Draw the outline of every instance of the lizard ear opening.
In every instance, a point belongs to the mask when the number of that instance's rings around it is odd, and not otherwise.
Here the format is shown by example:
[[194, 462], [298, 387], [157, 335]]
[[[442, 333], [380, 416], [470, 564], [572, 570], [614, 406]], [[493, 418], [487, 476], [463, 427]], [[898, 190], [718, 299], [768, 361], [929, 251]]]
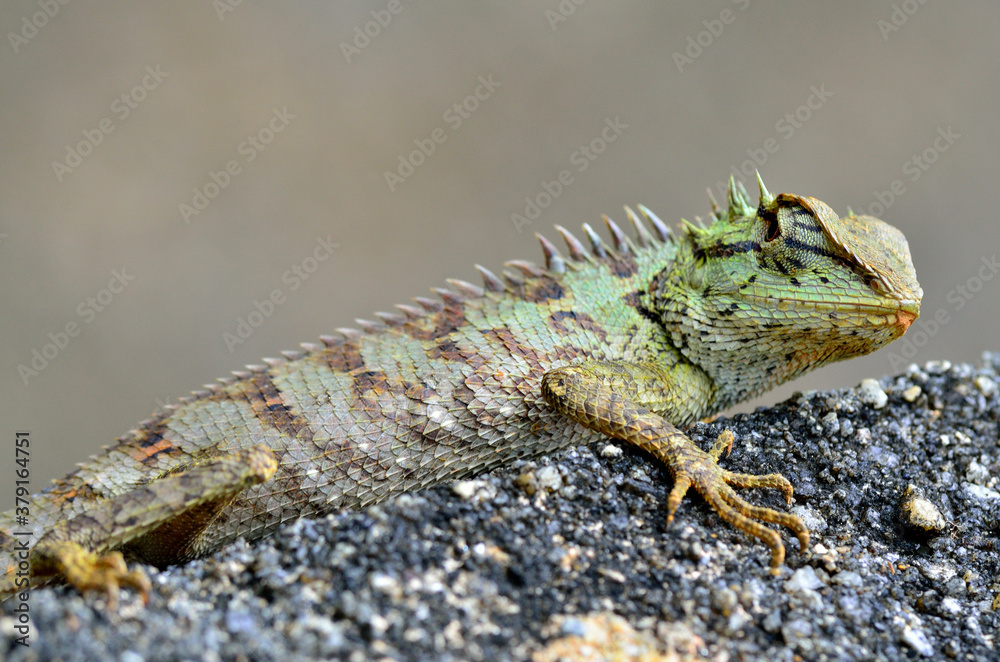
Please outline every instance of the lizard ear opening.
[[815, 269], [820, 262], [829, 255], [832, 248], [821, 223], [808, 208], [789, 199], [758, 208], [753, 236], [755, 244], [760, 248], [755, 252], [760, 267], [780, 276], [791, 276], [799, 272]]
[[777, 215], [773, 215], [766, 219], [767, 223], [764, 235], [764, 240], [769, 243], [777, 239], [780, 235], [780, 225], [778, 221]]

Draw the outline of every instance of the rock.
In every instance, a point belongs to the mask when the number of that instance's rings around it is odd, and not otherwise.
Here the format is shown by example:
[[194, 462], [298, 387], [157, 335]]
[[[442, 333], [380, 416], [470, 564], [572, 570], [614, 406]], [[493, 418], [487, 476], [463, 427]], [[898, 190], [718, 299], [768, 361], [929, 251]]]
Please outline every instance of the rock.
[[862, 380], [857, 390], [859, 399], [875, 409], [881, 409], [888, 403], [888, 396], [882, 388], [877, 380], [869, 378]]
[[923, 491], [910, 483], [905, 493], [900, 508], [900, 518], [904, 525], [917, 532], [927, 534], [938, 533], [944, 530], [947, 525], [945, 520], [937, 507], [923, 495]]

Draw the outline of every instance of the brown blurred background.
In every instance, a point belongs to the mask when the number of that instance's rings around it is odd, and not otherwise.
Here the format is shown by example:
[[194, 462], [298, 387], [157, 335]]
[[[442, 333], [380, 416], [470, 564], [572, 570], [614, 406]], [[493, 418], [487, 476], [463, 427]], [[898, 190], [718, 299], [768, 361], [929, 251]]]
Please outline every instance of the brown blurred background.
[[[772, 192], [794, 192], [819, 197], [839, 211], [871, 209], [906, 233], [925, 294], [922, 319], [947, 316], [911, 360], [978, 361], [982, 350], [1000, 349], [996, 334], [1000, 279], [990, 276], [968, 300], [958, 292], [1000, 248], [995, 200], [1000, 129], [997, 119], [1000, 10], [994, 3], [838, 2], [611, 3], [600, 0], [490, 3], [401, 1], [304, 3], [96, 3], [12, 0], [0, 10], [6, 42], [0, 49], [0, 271], [0, 359], [1, 483], [12, 479], [14, 431], [31, 430], [33, 489], [39, 489], [165, 403], [218, 376], [427, 291], [449, 277], [477, 280], [473, 262], [498, 270], [505, 259], [541, 257], [532, 232], [622, 215], [621, 204], [643, 202], [670, 223], [708, 213], [705, 191], [754, 156]], [[841, 387], [906, 368], [896, 345], [873, 356], [819, 371], [753, 404], [775, 402], [797, 389]], [[564, 169], [574, 181], [520, 234], [510, 219]], [[224, 338], [277, 288], [285, 298], [232, 353]], [[392, 192], [384, 173], [433, 135], [445, 138]], [[237, 173], [187, 224], [178, 205], [192, 203], [232, 160]], [[78, 332], [36, 376], [19, 374], [71, 321]], [[580, 149], [616, 120], [627, 127], [581, 173]], [[319, 236], [339, 244], [328, 260], [311, 263]], [[295, 267], [316, 270], [293, 290]], [[106, 291], [116, 269], [129, 284]], [[466, 118], [449, 108], [466, 103]]]

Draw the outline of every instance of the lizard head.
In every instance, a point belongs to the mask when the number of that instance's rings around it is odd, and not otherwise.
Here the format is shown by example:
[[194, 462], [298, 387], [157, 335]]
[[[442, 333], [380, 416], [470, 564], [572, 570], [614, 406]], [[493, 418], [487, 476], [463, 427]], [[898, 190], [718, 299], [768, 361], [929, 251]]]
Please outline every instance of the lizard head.
[[918, 315], [922, 291], [918, 283], [905, 237], [899, 230], [876, 218], [851, 214], [841, 218], [825, 204], [813, 198], [789, 194], [771, 195], [758, 177], [761, 198], [755, 209], [743, 188], [730, 179], [729, 205], [725, 213], [713, 204], [714, 223], [707, 227], [685, 226], [675, 262], [656, 277], [651, 300], [677, 350], [712, 376], [720, 392], [737, 394], [737, 399], [758, 393], [819, 366], [875, 351], [902, 335]]

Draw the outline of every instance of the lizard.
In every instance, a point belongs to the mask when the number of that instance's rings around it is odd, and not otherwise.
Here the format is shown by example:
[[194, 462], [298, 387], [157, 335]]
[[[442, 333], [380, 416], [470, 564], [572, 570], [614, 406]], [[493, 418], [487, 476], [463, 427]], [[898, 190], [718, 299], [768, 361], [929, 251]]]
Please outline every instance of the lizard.
[[794, 487], [781, 474], [755, 475], [728, 472], [717, 463], [735, 439], [727, 429], [706, 452], [683, 432], [690, 425], [819, 366], [872, 352], [902, 335], [918, 315], [922, 294], [903, 233], [867, 214], [839, 216], [817, 198], [768, 192], [758, 172], [759, 204], [730, 176], [726, 210], [711, 197], [710, 223], [682, 221], [677, 233], [646, 208], [626, 209], [633, 237], [605, 215], [611, 245], [585, 223], [590, 249], [558, 224], [567, 254], [538, 234], [546, 265], [511, 261], [501, 277], [477, 265], [484, 285], [449, 279], [450, 288], [359, 324], [237, 372], [164, 408], [77, 469], [0, 516], [0, 599], [62, 580], [81, 590], [103, 590], [112, 606], [121, 587], [132, 587], [147, 601], [152, 584], [137, 562], [162, 567], [203, 556], [241, 537], [251, 541], [276, 532], [285, 521], [378, 503], [397, 494], [480, 473], [504, 464], [611, 437], [641, 449], [668, 467], [674, 480], [665, 505], [668, 524], [692, 486], [724, 521], [761, 541], [770, 549], [770, 571], [778, 575], [786, 553], [776, 526], [790, 530], [806, 553], [810, 531], [797, 515], [750, 504], [733, 488], [774, 488], [791, 504]]

